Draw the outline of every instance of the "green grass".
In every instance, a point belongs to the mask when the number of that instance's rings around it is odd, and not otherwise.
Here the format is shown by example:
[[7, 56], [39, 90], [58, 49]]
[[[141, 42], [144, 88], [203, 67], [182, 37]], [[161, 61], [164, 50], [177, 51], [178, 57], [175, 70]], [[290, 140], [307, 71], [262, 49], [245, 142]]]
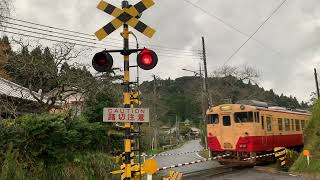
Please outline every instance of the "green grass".
[[89, 179], [87, 180], [96, 179], [119, 179], [119, 176], [111, 176], [110, 172], [120, 168], [114, 164], [112, 158], [108, 155], [103, 153], [95, 152], [80, 153], [76, 155], [74, 159], [68, 162], [61, 164], [53, 165], [45, 167], [39, 163], [33, 171], [27, 170], [29, 169], [24, 169], [22, 165], [17, 161], [14, 151], [10, 151], [6, 154], [6, 158], [2, 165], [0, 173], [0, 180], [26, 180], [33, 179], [38, 180], [55, 179], [68, 180]]
[[317, 102], [314, 106], [311, 120], [308, 126], [305, 130], [305, 145], [304, 149], [306, 149], [310, 151], [310, 165], [307, 164], [307, 158], [301, 153], [291, 168], [290, 171], [295, 172], [306, 174], [317, 175], [315, 176], [320, 177], [320, 102]]

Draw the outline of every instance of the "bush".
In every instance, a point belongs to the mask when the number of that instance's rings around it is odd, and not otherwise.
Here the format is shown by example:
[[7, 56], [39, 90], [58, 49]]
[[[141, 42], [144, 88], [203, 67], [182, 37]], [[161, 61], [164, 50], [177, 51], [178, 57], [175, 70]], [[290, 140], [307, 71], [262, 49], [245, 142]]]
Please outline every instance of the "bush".
[[[2, 170], [1, 174], [9, 174], [4, 176], [9, 176], [12, 169], [17, 169], [21, 168], [25, 170], [27, 177], [32, 177], [36, 173], [39, 177], [46, 176], [45, 172], [49, 171], [53, 167], [64, 165], [63, 167], [58, 167], [62, 170], [70, 166], [77, 167], [74, 163], [75, 159], [90, 157], [90, 152], [101, 152], [98, 156], [107, 156], [102, 153], [112, 153], [122, 148], [122, 135], [109, 134], [105, 125], [101, 123], [91, 123], [80, 117], [72, 120], [67, 116], [62, 115], [42, 114], [38, 115], [34, 114], [29, 114], [16, 119], [0, 120], [0, 159]], [[105, 162], [101, 158], [100, 164]], [[90, 165], [99, 167], [98, 165], [90, 164]], [[83, 170], [84, 166], [78, 167]], [[85, 174], [88, 174], [88, 169]]]
[[320, 169], [320, 102], [318, 101], [314, 106], [313, 108], [311, 121], [309, 123], [306, 129], [304, 130], [305, 134], [305, 145], [304, 149], [306, 149], [310, 151], [310, 165], [307, 164], [307, 161], [305, 156], [304, 156], [302, 152], [294, 164], [291, 168], [292, 171], [300, 172], [305, 173], [314, 173], [319, 175]]

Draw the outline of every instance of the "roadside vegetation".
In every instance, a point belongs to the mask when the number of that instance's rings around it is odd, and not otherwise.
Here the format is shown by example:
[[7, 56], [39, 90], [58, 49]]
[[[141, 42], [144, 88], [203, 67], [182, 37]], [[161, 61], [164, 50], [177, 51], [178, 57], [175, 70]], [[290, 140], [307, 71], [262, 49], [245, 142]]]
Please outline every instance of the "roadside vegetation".
[[109, 172], [116, 168], [110, 155], [122, 148], [122, 136], [116, 135], [108, 135], [106, 126], [100, 123], [91, 123], [81, 116], [70, 121], [66, 115], [54, 115], [45, 113], [40, 115], [32, 114], [22, 116], [16, 119], [0, 120], [0, 180], [13, 179], [85, 179], [89, 178], [100, 179], [105, 179], [110, 176]]
[[310, 165], [307, 164], [307, 158], [301, 153], [300, 155], [293, 165], [290, 170], [294, 172], [311, 174], [312, 175], [317, 176], [315, 177], [320, 178], [320, 103], [318, 100], [314, 105], [312, 112], [312, 116], [311, 120], [309, 124], [305, 130], [305, 145], [304, 149], [311, 151], [310, 152]]

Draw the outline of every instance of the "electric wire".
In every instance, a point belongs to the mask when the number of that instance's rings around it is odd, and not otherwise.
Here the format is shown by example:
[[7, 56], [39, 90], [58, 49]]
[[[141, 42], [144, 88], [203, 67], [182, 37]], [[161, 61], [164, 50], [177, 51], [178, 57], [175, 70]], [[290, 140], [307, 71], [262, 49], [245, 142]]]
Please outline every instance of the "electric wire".
[[[54, 39], [50, 39], [45, 37], [36, 36], [34, 35], [24, 34], [19, 32], [15, 32], [6, 30], [2, 30], [2, 32], [4, 32], [12, 34], [19, 35], [27, 37], [35, 38], [37, 39], [51, 41], [53, 42], [66, 43], [72, 44], [80, 46], [85, 47], [96, 49], [105, 49], [105, 47], [94, 46], [86, 44], [79, 43], [75, 42], [66, 41]], [[158, 56], [173, 58], [184, 59], [189, 58], [189, 59], [193, 57], [172, 55], [166, 53], [166, 54], [161, 53], [157, 53]], [[64, 39], [66, 39], [65, 37]]]
[[[206, 14], [212, 17], [220, 22], [226, 26], [243, 35], [247, 37], [250, 37], [250, 35], [240, 30], [234, 26], [228, 23], [221, 18], [205, 9], [198, 5], [188, 0], [182, 0], [184, 1], [196, 8], [200, 10]], [[266, 45], [262, 42], [256, 39], [252, 38], [252, 39], [263, 47], [272, 51], [277, 54], [279, 54], [280, 53], [276, 50]]]
[[249, 40], [252, 39], [252, 38], [264, 25], [274, 14], [278, 11], [287, 0], [283, 0], [282, 3], [280, 3], [277, 7], [263, 22], [250, 37], [238, 48], [236, 50], [224, 63], [223, 66], [224, 66], [234, 57]]
[[[81, 40], [73, 39], [66, 37], [59, 36], [48, 34], [43, 33], [39, 32], [32, 31], [18, 28], [13, 27], [9, 26], [4, 26], [2, 27], [16, 30], [27, 32], [30, 33], [35, 33], [35, 34], [47, 36], [57, 38], [65, 39], [79, 42], [83, 43], [87, 43], [89, 44], [91, 43], [95, 45], [100, 45], [97, 43], [86, 41]], [[111, 47], [122, 48], [119, 46], [107, 45]]]
[[96, 49], [101, 47], [99, 47], [88, 45], [82, 44], [71, 42], [59, 40], [51, 39], [43, 37], [36, 36], [24, 34], [16, 32], [14, 32], [6, 30], [2, 30], [2, 32], [4, 32], [12, 34], [19, 35], [23, 36], [28, 37], [39, 39], [51, 41], [55, 42], [64, 43], [68, 43], [80, 46], [94, 48]]
[[[3, 22], [12, 25], [26, 28], [40, 31], [45, 32], [53, 33], [55, 34], [67, 36], [84, 39], [92, 41], [95, 41], [93, 42], [89, 42], [87, 40], [86, 43], [92, 43], [96, 45], [105, 45], [104, 43], [100, 43], [94, 39], [93, 38], [89, 38], [78, 36], [75, 35], [58, 32], [45, 29], [38, 28], [24, 25], [8, 22]], [[165, 51], [167, 53], [177, 55], [195, 56], [197, 56], [196, 53], [191, 52], [189, 52], [193, 54], [171, 50], [172, 51], [168, 50], [156, 49], [159, 51]], [[18, 29], [18, 28], [10, 26], [6, 26], [6, 27], [18, 30]], [[122, 43], [117, 42], [116, 44], [122, 45]], [[85, 41], [79, 40], [77, 41], [85, 42]], [[24, 29], [19, 29], [20, 30], [24, 31], [25, 30]], [[31, 32], [27, 30], [26, 30], [25, 31], [26, 31]], [[72, 39], [75, 40], [77, 39]], [[2, 22], [1, 20], [0, 22]]]
[[[102, 48], [103, 48], [102, 46], [105, 46], [105, 44], [93, 42], [85, 41], [76, 39], [72, 39], [67, 37], [58, 36], [50, 34], [46, 34], [38, 32], [28, 30], [14, 27], [10, 26], [3, 26], [6, 28], [22, 31], [24, 31], [30, 33], [34, 33], [36, 34], [48, 36], [57, 38], [66, 39], [74, 41], [83, 43], [87, 43], [97, 45], [101, 45], [101, 47]], [[169, 52], [162, 50], [158, 50], [159, 53], [163, 53], [174, 56], [185, 56], [196, 57], [199, 55], [193, 54], [181, 54], [179, 53]], [[109, 46], [118, 48], [122, 48], [123, 47], [110, 45]], [[39, 29], [40, 31], [45, 31], [47, 30]], [[37, 30], [38, 30], [38, 28], [33, 28]], [[27, 28], [31, 28], [33, 27], [29, 27]], [[58, 32], [57, 34], [59, 34]]]
[[[66, 32], [73, 33], [92, 37], [96, 37], [92, 34], [90, 34], [77, 31], [70, 30], [56, 27], [46, 25], [29, 21], [19, 19], [10, 17], [4, 16], [4, 18], [12, 20], [17, 21], [34, 25], [39, 26], [45, 27], [51, 29], [55, 29], [60, 31], [64, 31]], [[144, 43], [139, 43], [142, 45], [148, 45], [152, 47], [156, 47], [164, 49], [171, 49], [183, 51], [190, 52], [197, 52], [200, 50], [189, 50], [178, 48], [162, 46], [163, 45], [155, 45], [149, 44], [151, 45]], [[115, 39], [118, 42], [123, 40], [112, 38], [107, 38], [114, 41]]]

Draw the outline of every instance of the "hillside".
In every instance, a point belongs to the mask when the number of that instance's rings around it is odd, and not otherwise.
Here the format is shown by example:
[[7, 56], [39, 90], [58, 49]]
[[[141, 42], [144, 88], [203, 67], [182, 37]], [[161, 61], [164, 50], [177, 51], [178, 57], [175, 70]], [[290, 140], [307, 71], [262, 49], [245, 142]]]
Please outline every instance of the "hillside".
[[310, 151], [310, 164], [308, 167], [307, 161], [305, 156], [301, 153], [299, 157], [295, 162], [291, 169], [292, 171], [301, 173], [305, 173], [318, 176], [316, 177], [320, 179], [320, 103], [319, 101], [314, 105], [312, 117], [311, 121], [308, 126], [305, 130], [305, 145], [304, 149], [306, 149]]
[[[155, 122], [160, 122], [166, 124], [171, 124], [175, 122], [176, 118], [181, 121], [188, 119], [193, 122], [199, 122], [202, 113], [201, 106], [201, 84], [202, 80], [200, 77], [189, 76], [181, 77], [174, 80], [168, 79], [163, 80], [158, 78], [156, 81], [143, 82], [140, 87], [142, 94], [143, 107], [150, 107], [152, 115], [151, 118], [157, 111]], [[306, 103], [303, 102], [299, 103], [295, 97], [280, 95], [275, 94], [272, 89], [267, 91], [257, 85], [250, 82], [246, 83], [232, 76], [223, 77], [209, 78], [208, 81], [209, 99], [210, 97], [214, 105], [231, 102], [235, 104], [238, 100], [251, 99], [268, 102], [269, 104], [292, 108], [299, 108], [304, 109], [308, 107]]]

